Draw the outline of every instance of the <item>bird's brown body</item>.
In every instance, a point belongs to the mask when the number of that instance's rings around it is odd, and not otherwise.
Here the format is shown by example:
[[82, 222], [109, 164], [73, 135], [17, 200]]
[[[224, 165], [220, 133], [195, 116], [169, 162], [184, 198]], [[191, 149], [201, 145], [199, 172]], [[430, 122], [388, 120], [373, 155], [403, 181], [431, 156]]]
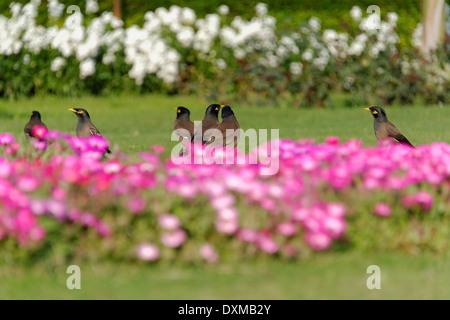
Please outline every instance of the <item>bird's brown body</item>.
[[[76, 130], [76, 134], [78, 137], [87, 138], [91, 136], [101, 136], [101, 134], [97, 128], [95, 126], [90, 119], [90, 115], [89, 114], [85, 109], [77, 108], [72, 108], [68, 110], [74, 112], [77, 116], [78, 121], [77, 123]], [[111, 153], [110, 149], [108, 148], [106, 152]]]
[[27, 123], [24, 128], [24, 132], [26, 137], [28, 141], [31, 141], [36, 138], [33, 135], [33, 128], [37, 125], [47, 128], [45, 124], [41, 121], [41, 116], [39, 112], [37, 111], [33, 111], [30, 119]]
[[201, 139], [202, 143], [206, 143], [210, 141], [213, 133], [211, 129], [215, 129], [220, 123], [218, 119], [218, 115], [219, 111], [224, 105], [212, 104], [206, 110], [204, 118], [201, 123], [201, 131], [199, 128], [195, 128], [194, 139], [196, 141]]
[[387, 116], [383, 108], [375, 106], [374, 107], [366, 108], [366, 110], [370, 111], [374, 117], [374, 129], [375, 135], [378, 141], [382, 141], [384, 140], [391, 139], [392, 141], [406, 144], [410, 146], [414, 146], [410, 142], [399, 130], [396, 126], [387, 119]]
[[193, 140], [194, 132], [194, 124], [190, 119], [190, 111], [186, 108], [182, 107], [178, 107], [177, 110], [177, 117], [174, 122], [174, 131], [176, 131], [179, 136], [179, 140], [180, 142], [184, 140], [191, 141]]
[[[223, 146], [232, 145], [236, 147], [239, 141], [240, 130], [240, 126], [236, 118], [234, 113], [229, 106], [222, 107], [222, 121], [216, 128], [220, 134], [216, 134], [217, 137], [213, 137], [207, 144], [211, 144], [215, 146]], [[220, 139], [216, 138], [220, 136]]]

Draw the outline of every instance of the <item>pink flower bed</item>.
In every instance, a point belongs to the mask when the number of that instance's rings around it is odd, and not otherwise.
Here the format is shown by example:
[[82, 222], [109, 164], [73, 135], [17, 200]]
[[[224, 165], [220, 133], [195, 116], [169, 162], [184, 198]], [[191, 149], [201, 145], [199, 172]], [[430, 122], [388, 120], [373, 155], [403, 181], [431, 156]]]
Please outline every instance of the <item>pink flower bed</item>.
[[[218, 239], [232, 239], [240, 244], [268, 254], [284, 253], [290, 256], [295, 255], [297, 245], [302, 242], [314, 250], [326, 250], [345, 235], [349, 227], [348, 214], [357, 212], [357, 207], [365, 204], [372, 209], [367, 213], [388, 220], [398, 210], [416, 209], [426, 213], [434, 208], [437, 190], [449, 187], [450, 165], [450, 144], [434, 143], [413, 149], [399, 144], [364, 148], [360, 141], [353, 140], [342, 143], [333, 136], [320, 145], [309, 141], [279, 140], [279, 153], [272, 152], [279, 160], [279, 170], [274, 176], [261, 175], [262, 164], [207, 164], [177, 164], [161, 158], [162, 148], [154, 145], [149, 152], [141, 152], [138, 159], [122, 154], [115, 154], [106, 160], [102, 157], [109, 143], [101, 137], [82, 139], [56, 132], [40, 132], [49, 144], [32, 150], [38, 154], [33, 156], [20, 151], [32, 148], [18, 145], [12, 135], [5, 133], [0, 135], [0, 145], [3, 151], [0, 161], [0, 246], [6, 238], [15, 238], [22, 247], [45, 241], [47, 231], [40, 222], [43, 217], [58, 221], [62, 225], [78, 225], [84, 229], [95, 230], [100, 240], [116, 237], [117, 227], [113, 219], [103, 219], [110, 208], [132, 217], [153, 216], [155, 223], [147, 228], [152, 237], [131, 239], [134, 255], [145, 261], [159, 260], [163, 250], [180, 250], [191, 241], [197, 243], [199, 258], [211, 262], [220, 260], [220, 246], [226, 245]], [[166, 212], [176, 200], [185, 204], [180, 213]], [[248, 160], [257, 157], [258, 148], [247, 155], [237, 155]], [[396, 194], [401, 200], [397, 202], [390, 201], [389, 194]], [[383, 197], [382, 201], [370, 199], [375, 192]], [[198, 211], [211, 213], [206, 216], [198, 216]], [[214, 231], [199, 233], [201, 228]]]

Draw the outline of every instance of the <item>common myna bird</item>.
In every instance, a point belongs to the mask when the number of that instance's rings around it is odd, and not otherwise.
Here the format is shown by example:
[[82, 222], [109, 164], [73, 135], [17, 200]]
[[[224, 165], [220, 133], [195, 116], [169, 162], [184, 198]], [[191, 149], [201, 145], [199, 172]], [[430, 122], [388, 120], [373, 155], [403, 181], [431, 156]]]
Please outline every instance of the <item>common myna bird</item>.
[[377, 140], [380, 141], [387, 139], [391, 139], [396, 142], [403, 143], [413, 147], [409, 140], [396, 128], [394, 124], [390, 122], [387, 118], [386, 111], [385, 113], [384, 109], [378, 106], [374, 106], [369, 108], [365, 108], [365, 110], [370, 111], [374, 118], [374, 130]]
[[211, 129], [215, 129], [220, 123], [218, 118], [219, 110], [224, 106], [217, 104], [210, 104], [206, 110], [204, 118], [201, 123], [201, 131], [196, 128], [194, 134], [194, 140], [202, 140], [202, 144], [208, 142], [211, 138], [212, 132], [206, 133], [207, 130]]
[[188, 141], [192, 141], [194, 136], [194, 124], [190, 119], [190, 111], [186, 108], [182, 106], [178, 106], [180, 107], [176, 108], [177, 112], [177, 116], [174, 122], [174, 131], [176, 131], [179, 136], [180, 136], [179, 139], [180, 143], [184, 139]]
[[221, 114], [222, 116], [222, 122], [215, 128], [220, 132], [222, 139], [221, 141], [217, 141], [216, 137], [212, 137], [211, 141], [206, 143], [208, 144], [210, 143], [214, 145], [221, 145], [225, 146], [233, 144], [234, 148], [238, 144], [240, 132], [240, 127], [235, 115], [230, 106], [227, 105], [222, 108]]
[[[74, 112], [77, 116], [78, 120], [76, 128], [76, 134], [78, 137], [87, 138], [93, 135], [96, 136], [96, 135], [101, 136], [101, 135], [99, 131], [91, 121], [89, 113], [84, 109], [80, 108], [71, 108], [67, 110]], [[106, 152], [111, 153], [110, 149], [108, 148]]]
[[46, 125], [41, 121], [41, 114], [37, 111], [32, 111], [30, 119], [27, 123], [24, 128], [24, 132], [26, 137], [28, 141], [33, 141], [31, 140], [36, 139], [33, 134], [33, 128], [38, 125], [43, 127], [47, 129]]

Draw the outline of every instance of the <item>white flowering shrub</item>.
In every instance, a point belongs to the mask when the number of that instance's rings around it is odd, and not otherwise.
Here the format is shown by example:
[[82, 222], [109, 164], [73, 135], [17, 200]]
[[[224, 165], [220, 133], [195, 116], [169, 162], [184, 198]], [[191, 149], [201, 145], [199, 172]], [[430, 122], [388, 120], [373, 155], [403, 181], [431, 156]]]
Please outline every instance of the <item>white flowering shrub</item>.
[[[314, 106], [330, 103], [329, 95], [332, 90], [345, 90], [353, 93], [354, 103], [370, 102], [390, 103], [394, 101], [409, 103], [422, 93], [432, 98], [434, 91], [442, 93], [449, 84], [449, 60], [437, 59], [424, 63], [416, 52], [399, 52], [399, 38], [396, 33], [397, 13], [388, 13], [385, 22], [375, 15], [364, 16], [362, 9], [354, 5], [350, 10], [355, 32], [340, 32], [329, 29], [323, 30], [319, 19], [314, 17], [300, 24], [298, 30], [288, 32], [277, 29], [276, 19], [268, 14], [268, 5], [260, 3], [255, 8], [255, 15], [249, 20], [230, 16], [227, 5], [218, 6], [217, 12], [199, 18], [192, 9], [175, 6], [147, 12], [143, 24], [127, 27], [110, 12], [100, 12], [97, 0], [89, 0], [84, 7], [71, 6], [67, 7], [56, 0], [46, 1], [49, 19], [45, 26], [36, 22], [41, 0], [32, 0], [23, 6], [14, 2], [10, 4], [10, 16], [0, 16], [0, 97], [14, 97], [46, 93], [73, 95], [85, 93], [106, 94], [113, 91], [191, 93], [217, 100], [253, 100], [259, 103], [275, 103], [284, 98], [294, 105]], [[420, 28], [413, 33], [413, 43], [419, 46]]]

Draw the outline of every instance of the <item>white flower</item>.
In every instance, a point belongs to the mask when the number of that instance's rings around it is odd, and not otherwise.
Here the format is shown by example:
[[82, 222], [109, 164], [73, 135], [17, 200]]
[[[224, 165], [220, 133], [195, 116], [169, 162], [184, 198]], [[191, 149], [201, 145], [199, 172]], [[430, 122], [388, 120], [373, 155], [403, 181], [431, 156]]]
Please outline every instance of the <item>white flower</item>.
[[302, 59], [306, 61], [311, 61], [313, 57], [313, 51], [311, 49], [307, 49], [302, 55]]
[[59, 0], [48, 0], [48, 6], [47, 4], [49, 15], [52, 17], [57, 18], [61, 17], [62, 14], [64, 10], [64, 4], [61, 4], [57, 1]]
[[422, 42], [423, 29], [423, 25], [419, 23], [418, 23], [416, 28], [413, 32], [412, 37], [412, 42], [413, 46], [417, 48], [421, 46]]
[[31, 55], [27, 54], [25, 55], [24, 55], [23, 59], [23, 63], [24, 65], [28, 65], [30, 61], [30, 56]]
[[52, 71], [55, 72], [59, 71], [66, 63], [66, 61], [65, 59], [61, 57], [57, 57], [52, 61], [51, 68]]
[[227, 65], [225, 61], [222, 59], [217, 59], [215, 62], [219, 69], [223, 70], [226, 69]]
[[380, 16], [376, 14], [371, 14], [366, 18], [361, 21], [359, 28], [363, 31], [367, 31], [371, 33], [372, 33], [377, 30], [380, 29]]
[[353, 20], [358, 21], [360, 21], [362, 17], [362, 12], [361, 8], [357, 6], [353, 6], [350, 12], [350, 14]]
[[86, 0], [86, 13], [94, 13], [98, 12], [99, 8], [97, 1], [98, 0]]
[[317, 32], [319, 31], [321, 27], [321, 23], [319, 19], [315, 17], [311, 17], [308, 23], [309, 25], [313, 31]]
[[178, 40], [184, 48], [189, 47], [192, 43], [194, 39], [195, 35], [194, 31], [192, 27], [185, 26], [181, 28], [181, 29], [176, 35], [177, 40]]
[[258, 3], [255, 7], [256, 12], [257, 16], [265, 16], [267, 14], [268, 10], [267, 4], [263, 3]]
[[290, 65], [290, 72], [295, 75], [301, 75], [303, 67], [302, 63], [298, 62], [292, 62]]
[[190, 8], [184, 7], [186, 8], [182, 8], [181, 13], [181, 22], [187, 24], [194, 24], [194, 23], [196, 20], [196, 16], [195, 11]]
[[95, 67], [95, 63], [93, 59], [91, 58], [89, 58], [81, 62], [79, 67], [80, 69], [80, 79], [84, 79], [89, 76], [95, 73], [96, 68]]
[[387, 15], [388, 23], [392, 26], [396, 26], [396, 25], [398, 18], [398, 14], [394, 12], [388, 12]]
[[322, 37], [324, 42], [332, 42], [337, 40], [338, 38], [338, 34], [335, 30], [329, 29], [325, 30], [324, 29], [323, 35]]
[[226, 5], [222, 5], [220, 6], [219, 6], [218, 10], [219, 14], [223, 15], [227, 15], [229, 12], [229, 7]]

